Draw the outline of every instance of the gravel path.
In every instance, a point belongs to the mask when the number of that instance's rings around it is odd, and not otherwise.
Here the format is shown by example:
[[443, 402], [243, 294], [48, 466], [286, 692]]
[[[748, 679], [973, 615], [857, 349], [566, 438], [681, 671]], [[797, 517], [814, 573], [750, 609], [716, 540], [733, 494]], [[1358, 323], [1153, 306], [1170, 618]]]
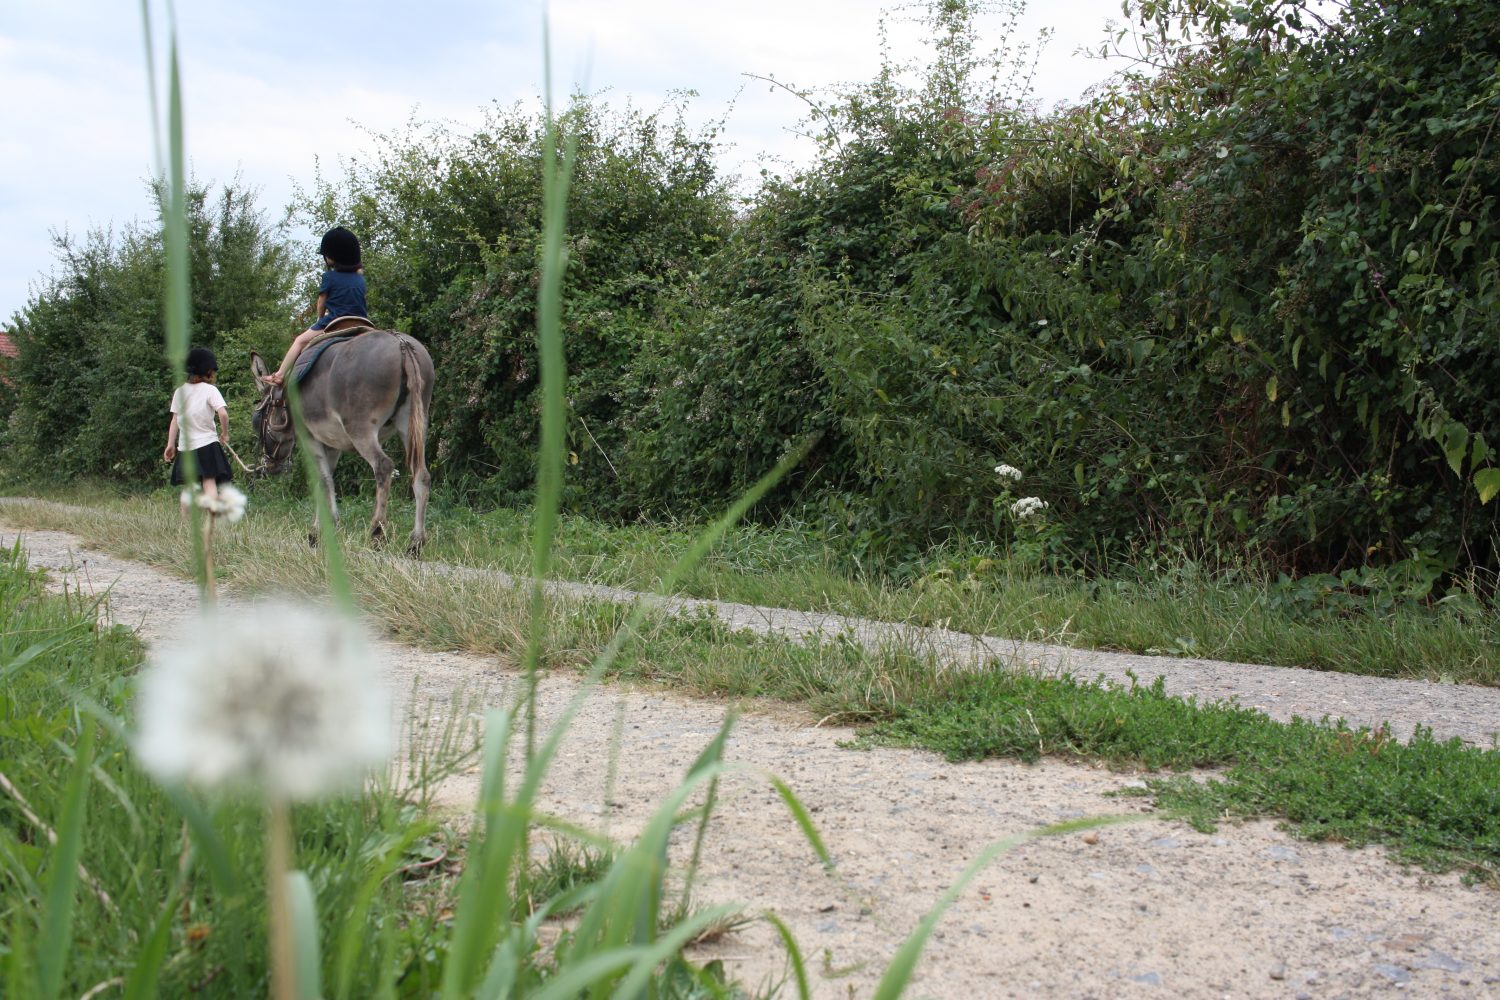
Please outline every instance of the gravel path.
[[[1233, 699], [1279, 720], [1341, 718], [1353, 725], [1374, 727], [1389, 722], [1392, 733], [1405, 741], [1416, 725], [1429, 726], [1440, 740], [1456, 737], [1485, 748], [1500, 746], [1500, 689], [1251, 664], [1079, 649], [831, 614], [789, 610], [709, 600], [645, 595], [647, 601], [683, 615], [710, 612], [730, 627], [766, 635], [828, 639], [846, 637], [871, 650], [893, 645], [926, 653], [957, 668], [975, 668], [991, 661], [1030, 671], [1128, 683], [1131, 674], [1145, 685], [1162, 676], [1169, 694], [1208, 702]], [[640, 593], [594, 584], [556, 583], [551, 586], [556, 593], [627, 603], [643, 598]], [[433, 570], [462, 576], [488, 576], [516, 584], [515, 578], [500, 572], [434, 564]]]
[[[1403, 871], [1378, 851], [1299, 842], [1267, 823], [1226, 824], [1212, 835], [1148, 815], [1133, 824], [1029, 843], [992, 864], [940, 925], [908, 996], [937, 998], [1082, 997], [1500, 997], [1500, 897], [1494, 889], [1465, 887], [1455, 876]], [[986, 843], [1065, 817], [1148, 812], [1146, 801], [1110, 795], [1141, 783], [1135, 775], [1050, 761], [1030, 766], [998, 761], [952, 765], [931, 754], [904, 750], [850, 751], [838, 747], [851, 731], [817, 727], [786, 712], [742, 718], [729, 745], [729, 757], [746, 770], [726, 782], [705, 858], [700, 901], [737, 900], [751, 912], [774, 910], [791, 924], [809, 962], [816, 997], [868, 997], [890, 955], [937, 896]], [[1364, 723], [1390, 719], [1399, 733], [1418, 723], [1486, 744], [1500, 722], [1495, 691], [1263, 667], [1095, 653], [984, 640], [937, 631], [902, 629], [900, 638], [951, 651], [957, 664], [989, 655], [1085, 676], [1166, 676], [1169, 691], [1211, 698], [1235, 696], [1276, 716], [1333, 714]], [[541, 806], [627, 838], [683, 773], [722, 719], [726, 705], [655, 690], [609, 687], [595, 693], [564, 743]], [[54, 581], [89, 592], [109, 591], [109, 613], [153, 643], [181, 628], [196, 602], [191, 584], [148, 567], [83, 549], [66, 533], [26, 531], [22, 541], [33, 564], [54, 570]], [[399, 689], [439, 701], [468, 688], [503, 704], [518, 680], [507, 664], [459, 653], [432, 653], [385, 642], [379, 649]], [[720, 957], [747, 984], [778, 975], [782, 953], [768, 925], [756, 923], [699, 952], [700, 961]], [[764, 631], [849, 633], [866, 643], [890, 641], [875, 623], [730, 606], [720, 615]], [[784, 777], [808, 805], [838, 864], [838, 876], [825, 876], [762, 775]], [[539, 715], [552, 719], [578, 687], [572, 676], [550, 676], [543, 685]], [[604, 807], [604, 783], [617, 719], [623, 724], [616, 802]], [[472, 804], [476, 778], [463, 776], [444, 788], [444, 800], [460, 811]], [[0, 528], [0, 541], [9, 546], [19, 533]]]

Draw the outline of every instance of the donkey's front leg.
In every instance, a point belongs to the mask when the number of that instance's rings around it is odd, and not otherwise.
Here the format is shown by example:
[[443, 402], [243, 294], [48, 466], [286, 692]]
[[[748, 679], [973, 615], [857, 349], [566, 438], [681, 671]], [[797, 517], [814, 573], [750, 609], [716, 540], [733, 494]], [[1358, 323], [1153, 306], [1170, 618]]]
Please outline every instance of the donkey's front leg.
[[[319, 477], [331, 516], [332, 524], [336, 527], [339, 522], [339, 514], [335, 495], [333, 474], [340, 452], [313, 440], [312, 450]], [[315, 503], [312, 527], [308, 536], [309, 544], [315, 547], [318, 543], [320, 528], [320, 517]]]

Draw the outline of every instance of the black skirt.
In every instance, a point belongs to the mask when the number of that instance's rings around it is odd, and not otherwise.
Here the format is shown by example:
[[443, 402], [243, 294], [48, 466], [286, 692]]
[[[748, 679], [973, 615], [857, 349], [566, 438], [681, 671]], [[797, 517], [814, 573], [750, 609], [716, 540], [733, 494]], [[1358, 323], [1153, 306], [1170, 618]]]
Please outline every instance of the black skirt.
[[[232, 471], [225, 450], [217, 440], [194, 451], [198, 481], [212, 479], [218, 483], [226, 483], [232, 479]], [[171, 474], [171, 485], [183, 485], [184, 454], [179, 452], [174, 461]]]

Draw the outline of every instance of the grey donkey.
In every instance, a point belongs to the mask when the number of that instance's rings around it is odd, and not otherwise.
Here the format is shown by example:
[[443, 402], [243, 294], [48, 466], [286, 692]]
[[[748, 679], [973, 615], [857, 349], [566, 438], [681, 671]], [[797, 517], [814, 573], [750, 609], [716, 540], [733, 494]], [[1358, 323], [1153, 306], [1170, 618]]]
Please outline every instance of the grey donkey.
[[[352, 450], [365, 459], [376, 476], [376, 501], [370, 527], [371, 538], [377, 546], [386, 539], [385, 520], [394, 465], [381, 444], [394, 433], [401, 438], [415, 502], [415, 520], [407, 552], [417, 556], [426, 540], [425, 518], [431, 478], [426, 465], [425, 442], [434, 378], [434, 366], [425, 347], [407, 334], [370, 328], [352, 338], [327, 344], [297, 385], [307, 432], [324, 489], [337, 523], [338, 509], [334, 494], [333, 471], [339, 455]], [[273, 476], [283, 471], [295, 447], [296, 438], [283, 388], [266, 381], [269, 370], [258, 353], [252, 352], [252, 369], [260, 396], [252, 420], [263, 451], [262, 469]], [[317, 544], [318, 529], [315, 515], [308, 541]]]

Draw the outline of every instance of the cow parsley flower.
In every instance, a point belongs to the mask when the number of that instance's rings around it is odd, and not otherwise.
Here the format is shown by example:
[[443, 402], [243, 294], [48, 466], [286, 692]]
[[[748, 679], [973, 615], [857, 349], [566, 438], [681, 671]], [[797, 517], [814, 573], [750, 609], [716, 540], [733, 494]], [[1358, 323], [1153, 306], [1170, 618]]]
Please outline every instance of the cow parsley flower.
[[996, 466], [994, 470], [995, 474], [1002, 479], [1015, 482], [1019, 482], [1023, 477], [1021, 470], [1007, 464], [1002, 463]]
[[1035, 516], [1050, 506], [1047, 502], [1037, 497], [1024, 497], [1015, 501], [1010, 507], [1011, 514], [1018, 520], [1026, 520]]
[[155, 653], [141, 678], [136, 752], [144, 768], [164, 782], [180, 782], [207, 788], [250, 788], [273, 800], [298, 801], [357, 786], [370, 769], [388, 762], [394, 745], [390, 695], [361, 626], [340, 612], [286, 604], [264, 604], [248, 610], [207, 608], [189, 624], [179, 641]]

